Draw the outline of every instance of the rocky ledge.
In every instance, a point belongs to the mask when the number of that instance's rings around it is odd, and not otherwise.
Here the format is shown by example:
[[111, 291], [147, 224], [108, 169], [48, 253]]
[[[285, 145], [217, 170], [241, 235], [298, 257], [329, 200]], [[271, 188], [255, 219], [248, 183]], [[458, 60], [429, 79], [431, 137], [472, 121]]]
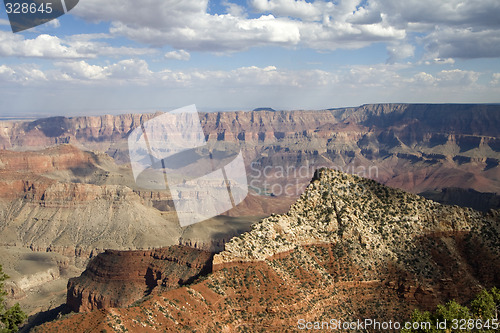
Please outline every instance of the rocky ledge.
[[123, 251], [107, 250], [90, 261], [86, 269], [80, 277], [70, 279], [68, 283], [67, 304], [72, 310], [77, 312], [114, 307], [125, 307], [151, 293], [155, 288], [172, 289], [191, 282], [199, 276], [211, 271], [213, 253], [182, 246], [172, 246], [159, 249], [144, 251]]

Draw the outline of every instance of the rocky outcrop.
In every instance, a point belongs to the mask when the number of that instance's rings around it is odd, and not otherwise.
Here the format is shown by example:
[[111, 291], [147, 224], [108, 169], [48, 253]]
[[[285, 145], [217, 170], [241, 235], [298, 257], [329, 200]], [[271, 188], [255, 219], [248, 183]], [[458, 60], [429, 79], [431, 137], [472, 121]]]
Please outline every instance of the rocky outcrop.
[[[344, 239], [358, 239], [366, 249], [381, 249], [373, 253], [381, 258], [389, 256], [394, 257], [394, 253], [383, 253], [389, 249], [387, 243], [391, 244], [390, 251], [395, 251], [395, 247], [402, 246], [398, 241], [399, 236], [409, 240], [416, 236], [425, 234], [425, 230], [444, 231], [452, 232], [458, 230], [468, 231], [475, 225], [471, 220], [482, 221], [482, 214], [473, 210], [441, 205], [423, 198], [394, 189], [383, 187], [373, 181], [333, 171], [323, 170], [317, 171], [313, 182], [286, 214], [271, 216], [254, 225], [252, 231], [232, 239], [225, 247], [225, 251], [215, 256], [214, 267], [224, 263], [264, 260], [282, 252], [290, 251], [297, 246], [325, 243], [337, 243]], [[403, 257], [413, 256], [416, 254], [405, 253]], [[359, 265], [363, 266], [363, 260], [359, 259]], [[402, 248], [402, 253], [408, 251]], [[445, 217], [440, 219], [435, 216]]]
[[500, 257], [500, 211], [495, 211], [485, 214], [466, 208], [442, 205], [412, 194], [383, 186], [373, 181], [331, 170], [320, 170], [303, 194], [286, 214], [274, 215], [255, 224], [252, 229], [227, 243], [224, 251], [213, 257], [213, 272], [197, 283], [163, 292], [127, 309], [112, 309], [106, 314], [95, 312], [79, 315], [40, 327], [37, 332], [58, 332], [68, 327], [78, 332], [87, 331], [89, 322], [93, 322], [93, 329], [102, 329], [108, 326], [121, 330], [154, 332], [160, 328], [171, 331], [218, 330], [234, 331], [242, 327], [248, 330], [283, 331], [283, 327], [295, 328], [300, 319], [313, 322], [323, 322], [327, 318], [376, 318], [381, 321], [406, 321], [414, 309], [433, 310], [437, 304], [453, 299], [465, 304], [481, 289], [499, 285]]
[[[317, 167], [324, 166], [373, 179], [390, 186], [417, 193], [451, 187], [459, 187], [483, 192], [498, 193], [500, 188], [499, 105], [444, 105], [378, 104], [349, 108], [309, 111], [201, 113], [200, 117], [209, 146], [223, 150], [235, 148], [242, 151], [246, 162], [249, 185], [254, 192], [263, 195], [257, 200], [251, 197], [226, 215], [234, 217], [286, 212], [289, 200], [300, 196]], [[5, 122], [0, 124], [0, 146], [13, 151], [0, 152], [0, 200], [0, 242], [45, 251], [56, 251], [80, 258], [78, 263], [82, 268], [88, 258], [106, 249], [145, 249], [181, 243], [207, 249], [220, 249], [229, 238], [248, 229], [251, 221], [244, 221], [244, 227], [231, 228], [228, 223], [214, 231], [207, 221], [197, 232], [189, 234], [179, 228], [168, 191], [150, 191], [137, 188], [128, 165], [127, 134], [157, 114], [70, 118], [58, 117], [28, 122]], [[48, 146], [52, 148], [35, 152], [20, 152], [29, 149], [40, 149]], [[102, 152], [109, 154], [114, 160], [106, 157]], [[233, 225], [240, 225], [236, 217]]]
[[87, 268], [80, 277], [70, 279], [68, 283], [67, 304], [72, 310], [77, 312], [116, 307], [125, 307], [151, 293], [156, 288], [167, 290], [192, 282], [200, 275], [208, 273], [211, 269], [212, 253], [181, 246], [173, 246], [171, 247], [146, 251], [116, 251], [108, 250], [100, 254], [88, 263]]

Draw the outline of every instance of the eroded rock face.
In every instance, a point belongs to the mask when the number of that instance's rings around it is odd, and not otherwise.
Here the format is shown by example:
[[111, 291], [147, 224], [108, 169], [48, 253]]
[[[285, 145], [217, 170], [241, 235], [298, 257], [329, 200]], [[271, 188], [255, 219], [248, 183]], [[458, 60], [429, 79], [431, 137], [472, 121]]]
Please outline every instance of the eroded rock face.
[[84, 268], [88, 259], [107, 248], [124, 249], [160, 247], [177, 244], [181, 233], [175, 217], [170, 218], [154, 207], [155, 203], [168, 202], [168, 198], [162, 193], [158, 193], [134, 191], [111, 158], [102, 153], [85, 152], [73, 146], [65, 144], [43, 150], [26, 152], [0, 151], [0, 228], [1, 232], [0, 245], [5, 245], [25, 247], [38, 252], [55, 252], [68, 256], [74, 265]]
[[167, 290], [178, 287], [184, 284], [191, 282], [199, 276], [208, 273], [211, 269], [213, 253], [182, 246], [172, 246], [166, 248], [144, 251], [117, 251], [107, 250], [90, 261], [86, 269], [80, 277], [70, 279], [68, 283], [67, 304], [72, 310], [77, 312], [116, 307], [124, 307], [149, 294], [156, 288]]
[[197, 283], [153, 295], [138, 306], [111, 310], [106, 314], [95, 312], [81, 314], [40, 327], [37, 332], [58, 332], [69, 326], [77, 332], [85, 332], [89, 322], [100, 329], [110, 325], [118, 330], [140, 331], [148, 323], [146, 331], [154, 332], [159, 329], [178, 331], [204, 330], [233, 331], [243, 326], [249, 330], [261, 330], [272, 331], [295, 330], [299, 319], [315, 322], [333, 318], [347, 319], [376, 318], [381, 321], [406, 321], [414, 309], [433, 310], [437, 304], [453, 299], [464, 303], [470, 301], [481, 288], [489, 288], [500, 285], [500, 211], [485, 214], [466, 208], [444, 206], [415, 195], [383, 186], [373, 181], [331, 170], [320, 170], [304, 193], [286, 214], [271, 216], [254, 225], [251, 231], [232, 239], [225, 247], [225, 251], [215, 255], [213, 261], [213, 272]]
[[6, 150], [0, 150], [0, 168], [2, 171], [31, 172], [39, 174], [60, 170], [65, 170], [73, 168], [90, 168], [94, 166], [97, 158], [94, 154], [80, 150], [73, 146], [66, 144], [60, 146], [34, 152], [18, 152]]
[[[400, 241], [402, 239], [412, 240], [416, 237], [422, 237], [428, 232], [468, 232], [484, 223], [492, 223], [479, 212], [471, 209], [443, 205], [403, 191], [382, 186], [372, 180], [325, 169], [318, 171], [312, 183], [286, 214], [271, 216], [254, 225], [252, 231], [235, 238], [225, 245], [225, 250], [214, 257], [214, 266], [225, 263], [264, 260], [279, 253], [291, 250], [298, 245], [306, 245], [322, 243], [338, 243], [349, 239], [358, 241], [360, 248], [372, 250], [370, 260], [400, 257], [418, 259], [419, 255], [411, 245]], [[359, 264], [362, 268], [367, 262], [359, 257]]]
[[[338, 169], [347, 173], [360, 174], [391, 186], [415, 193], [450, 187], [471, 188], [481, 192], [500, 193], [499, 173], [500, 168], [499, 105], [370, 104], [357, 107], [310, 111], [263, 111], [239, 112], [200, 113], [200, 119], [209, 145], [219, 144], [223, 148], [229, 145], [237, 146], [243, 153], [249, 177], [256, 179], [254, 186], [262, 192], [279, 196], [286, 195], [296, 198], [302, 193], [316, 167], [322, 166]], [[0, 147], [17, 150], [34, 149], [68, 143], [90, 150], [105, 152], [121, 164], [128, 162], [127, 133], [161, 113], [153, 114], [66, 118], [58, 117], [42, 119], [31, 122], [0, 122]], [[310, 169], [303, 175], [277, 175], [276, 167], [281, 167], [285, 170], [296, 170], [305, 166]], [[168, 209], [168, 201], [162, 200], [154, 204], [161, 209]], [[265, 181], [269, 183], [266, 190]], [[268, 176], [263, 175], [265, 169]]]

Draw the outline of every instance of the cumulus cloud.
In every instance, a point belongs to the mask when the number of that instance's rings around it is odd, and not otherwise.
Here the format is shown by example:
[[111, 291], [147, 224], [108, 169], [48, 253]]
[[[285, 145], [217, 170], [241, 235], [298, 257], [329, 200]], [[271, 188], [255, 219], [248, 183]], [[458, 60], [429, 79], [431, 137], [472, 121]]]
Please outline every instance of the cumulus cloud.
[[384, 64], [380, 64], [376, 65], [359, 65], [353, 66], [341, 77], [341, 81], [343, 84], [347, 84], [353, 88], [358, 88], [362, 86], [369, 87], [387, 87], [396, 85], [400, 85], [403, 79], [399, 73], [399, 70], [406, 68], [408, 66], [400, 64], [396, 65]]
[[436, 80], [433, 75], [429, 74], [425, 72], [419, 72], [413, 76], [412, 81], [418, 84], [429, 85], [431, 85], [435, 84]]
[[227, 13], [233, 15], [231, 16], [240, 17], [245, 17], [247, 16], [245, 7], [238, 5], [240, 4], [233, 3], [229, 1], [225, 0], [221, 1], [222, 5], [226, 7], [226, 9]]
[[[345, 89], [375, 88], [380, 89], [397, 89], [414, 86], [467, 87], [476, 84], [481, 74], [478, 72], [458, 69], [442, 70], [434, 73], [420, 72], [408, 75], [403, 73], [412, 67], [408, 64], [400, 64], [356, 65], [339, 71], [331, 72], [317, 69], [299, 70], [281, 69], [275, 66], [251, 66], [241, 67], [230, 70], [208, 70], [196, 69], [174, 70], [168, 69], [152, 70], [146, 61], [141, 59], [127, 59], [106, 65], [92, 64], [84, 60], [72, 61], [59, 61], [54, 63], [54, 68], [43, 71], [33, 65], [27, 65], [12, 67], [4, 65], [0, 66], [0, 80], [7, 82], [13, 82], [27, 84], [48, 80], [54, 83], [61, 82], [80, 84], [107, 86], [147, 86], [187, 88], [201, 88], [209, 86], [223, 91], [240, 87], [246, 89], [273, 87], [279, 89], [293, 88], [302, 89], [310, 89], [324, 87], [337, 87], [341, 86]], [[492, 75], [492, 84], [497, 84], [500, 79], [500, 73]]]
[[391, 45], [387, 47], [389, 57], [387, 60], [388, 63], [392, 64], [396, 62], [413, 56], [415, 51], [415, 46], [410, 44], [405, 43], [403, 44], [397, 44]]
[[296, 24], [285, 19], [276, 18], [272, 15], [262, 16], [257, 19], [242, 19], [227, 15], [214, 16], [206, 15], [199, 19], [194, 19], [191, 26], [169, 27], [157, 29], [146, 26], [135, 26], [119, 22], [113, 22], [110, 32], [119, 35], [123, 35], [130, 39], [156, 46], [170, 45], [177, 49], [218, 52], [231, 51], [241, 51], [253, 46], [259, 46], [271, 44], [288, 46], [297, 44], [300, 40], [300, 33]]
[[105, 67], [95, 65], [91, 65], [86, 62], [82, 60], [77, 62], [62, 62], [56, 64], [62, 71], [60, 78], [70, 78], [86, 80], [98, 80], [106, 78], [107, 76], [105, 73]]
[[498, 85], [500, 82], [500, 73], [493, 73], [492, 75], [492, 79], [490, 83], [493, 85]]
[[154, 73], [150, 70], [146, 61], [134, 59], [126, 59], [107, 66], [91, 65], [85, 61], [71, 62], [60, 62], [56, 63], [56, 70], [51, 71], [52, 79], [57, 80], [74, 81], [90, 83], [100, 81], [107, 85], [125, 82], [143, 84], [150, 83]]
[[[182, 2], [171, 0], [145, 0], [140, 2], [129, 0], [109, 0], [105, 2], [94, 0], [87, 0], [78, 5], [72, 13], [90, 21], [110, 21], [112, 25], [110, 33], [155, 46], [170, 46], [179, 50], [193, 51], [226, 52], [242, 51], [254, 46], [273, 45], [289, 47], [302, 46], [320, 50], [351, 49], [364, 47], [375, 42], [389, 42], [389, 63], [401, 60], [402, 55], [410, 54], [413, 41], [407, 38], [412, 33], [418, 33], [427, 51], [426, 59], [443, 58], [458, 58], [495, 57], [500, 55], [498, 39], [500, 35], [500, 3], [496, 0], [467, 1], [459, 0], [438, 1], [432, 0], [367, 0], [312, 1], [298, 0], [251, 0], [247, 2], [250, 11], [257, 15], [251, 18], [247, 17], [245, 8], [238, 3], [225, 0], [221, 4], [226, 7], [227, 14], [209, 14], [208, 9], [208, 0], [187, 0]], [[392, 45], [403, 44], [398, 53], [391, 51]]]
[[476, 82], [481, 74], [477, 72], [457, 69], [451, 70], [445, 70], [441, 71], [436, 75], [442, 84], [458, 85], [463, 86], [467, 86]]
[[[207, 1], [187, 0], [182, 2], [151, 0], [144, 0], [140, 5], [134, 0], [110, 0], [105, 3], [95, 0], [88, 0], [80, 4], [73, 13], [91, 21], [112, 21], [110, 33], [155, 46], [163, 46], [168, 45], [177, 49], [217, 52], [240, 51], [256, 46], [275, 45], [289, 47], [299, 45], [320, 49], [355, 48], [366, 46], [373, 42], [398, 40], [405, 37], [405, 31], [389, 25], [377, 9], [372, 5], [360, 6], [360, 1], [342, 0], [337, 3], [321, 1], [307, 2], [303, 0], [257, 0], [249, 1], [250, 8], [261, 16], [253, 18], [247, 18], [242, 7], [230, 2], [224, 2], [228, 9], [228, 14], [216, 14], [212, 15], [207, 12]], [[145, 8], [155, 8], [154, 12]]]
[[113, 47], [103, 42], [94, 40], [105, 37], [101, 35], [77, 35], [69, 37], [65, 40], [53, 35], [42, 34], [32, 39], [27, 39], [22, 35], [8, 32], [0, 30], [0, 56], [9, 57], [33, 57], [38, 58], [61, 59], [94, 58], [101, 55], [107, 56], [116, 55], [140, 55], [157, 52], [155, 50], [144, 48], [118, 47]]
[[0, 31], [0, 56], [36, 57], [51, 58], [78, 58], [83, 56], [76, 51], [76, 50], [64, 45], [63, 41], [58, 37], [45, 34], [42, 34], [33, 39], [26, 39], [21, 35], [3, 31]]
[[46, 23], [53, 28], [59, 28], [60, 26], [61, 25], [59, 20], [58, 19], [54, 19], [52, 20]]
[[6, 65], [0, 65], [0, 82], [11, 82], [18, 83], [22, 85], [31, 85], [40, 83], [42, 81], [47, 81], [46, 75], [39, 69], [32, 65], [20, 65], [11, 67]]
[[425, 61], [425, 65], [426, 63], [428, 65], [432, 63], [435, 64], [439, 64], [444, 65], [449, 64], [451, 65], [455, 63], [455, 60], [452, 58], [435, 58], [431, 60], [433, 61]]
[[453, 28], [447, 27], [441, 29], [439, 28], [423, 38], [428, 52], [428, 57], [435, 58], [469, 58], [496, 57], [500, 56], [500, 30], [493, 30], [491, 29], [478, 31], [471, 28]]
[[493, 26], [499, 26], [498, 18], [500, 14], [500, 6], [496, 0], [474, 0], [470, 1], [458, 0], [437, 1], [431, 0], [409, 0], [405, 1], [393, 0], [377, 0], [377, 7], [385, 13], [392, 14], [388, 19], [392, 24], [400, 26], [407, 26], [412, 23], [437, 25], [460, 26], [474, 26], [478, 27]]
[[246, 89], [250, 87], [276, 87], [283, 88], [287, 87], [304, 88], [327, 86], [338, 82], [338, 76], [333, 73], [320, 70], [291, 70], [279, 69], [274, 66], [259, 67], [255, 66], [240, 67], [232, 70], [203, 70], [199, 69], [179, 70], [164, 69], [157, 71], [151, 70], [147, 62], [139, 59], [126, 59], [105, 66], [93, 64], [83, 60], [75, 61], [59, 61], [54, 63], [54, 68], [43, 72], [33, 66], [28, 66], [13, 68], [4, 65], [0, 66], [0, 81], [33, 84], [43, 79], [49, 80], [54, 84], [61, 82], [90, 85], [98, 84], [102, 86], [131, 85], [144, 85], [178, 87], [218, 87], [223, 91], [228, 88], [242, 87]]
[[181, 60], [186, 61], [190, 59], [190, 53], [184, 50], [179, 50], [177, 51], [172, 51], [168, 52], [165, 54], [165, 58], [168, 59]]
[[323, 13], [323, 2], [319, 7], [319, 2], [313, 3], [309, 3], [304, 0], [251, 0], [249, 3], [253, 10], [260, 13], [264, 13], [266, 12], [281, 16], [287, 16], [309, 20], [317, 20], [321, 18]]
[[413, 82], [426, 85], [439, 85], [440, 87], [453, 86], [459, 86], [466, 87], [476, 83], [478, 79], [481, 74], [477, 72], [457, 69], [452, 70], [443, 70], [433, 75], [425, 72], [421, 72], [413, 76], [413, 77], [409, 82]]

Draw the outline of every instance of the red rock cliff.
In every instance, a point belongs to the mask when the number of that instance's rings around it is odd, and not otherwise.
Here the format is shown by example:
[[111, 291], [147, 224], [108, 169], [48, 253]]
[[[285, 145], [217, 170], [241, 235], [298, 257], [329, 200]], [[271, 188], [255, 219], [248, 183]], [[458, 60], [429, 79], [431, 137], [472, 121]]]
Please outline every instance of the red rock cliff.
[[90, 261], [84, 273], [79, 277], [70, 279], [68, 283], [67, 304], [72, 310], [77, 312], [114, 307], [124, 307], [149, 294], [155, 288], [171, 289], [193, 281], [198, 276], [209, 272], [211, 268], [212, 253], [183, 246], [172, 246], [166, 248], [144, 251], [121, 251], [107, 250]]

